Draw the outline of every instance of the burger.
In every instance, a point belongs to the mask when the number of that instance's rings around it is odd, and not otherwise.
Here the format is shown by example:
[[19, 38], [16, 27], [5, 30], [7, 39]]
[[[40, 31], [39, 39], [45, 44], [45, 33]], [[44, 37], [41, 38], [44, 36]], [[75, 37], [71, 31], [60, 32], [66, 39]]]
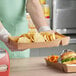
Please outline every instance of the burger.
[[76, 64], [76, 53], [73, 51], [68, 51], [64, 53], [61, 55], [61, 62], [64, 64]]

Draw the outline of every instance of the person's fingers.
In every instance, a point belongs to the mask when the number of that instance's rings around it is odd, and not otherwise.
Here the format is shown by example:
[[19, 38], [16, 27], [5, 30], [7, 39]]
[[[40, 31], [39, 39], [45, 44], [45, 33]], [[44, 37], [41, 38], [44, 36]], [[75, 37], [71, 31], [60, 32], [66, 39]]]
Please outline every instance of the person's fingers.
[[53, 30], [49, 31], [51, 33], [55, 33], [55, 31], [51, 31]]
[[45, 31], [51, 33], [52, 34], [56, 32], [51, 30], [49, 31]]

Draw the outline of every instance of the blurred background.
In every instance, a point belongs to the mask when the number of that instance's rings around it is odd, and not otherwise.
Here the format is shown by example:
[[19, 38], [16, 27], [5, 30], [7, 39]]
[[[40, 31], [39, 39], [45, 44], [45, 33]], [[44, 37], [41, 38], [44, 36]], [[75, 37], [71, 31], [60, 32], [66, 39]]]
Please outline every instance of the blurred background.
[[[31, 50], [30, 56], [33, 57], [39, 57], [51, 55], [55, 54], [59, 55], [60, 54], [62, 50], [66, 49], [70, 49], [75, 51], [76, 49], [76, 31], [75, 27], [76, 29], [76, 23], [75, 25], [76, 21], [75, 22], [76, 14], [75, 16], [76, 12], [76, 7], [75, 9], [76, 5], [76, 1], [74, 0], [40, 0], [41, 5], [43, 9], [44, 15], [48, 25], [49, 25], [51, 29], [56, 31], [62, 34], [67, 35], [71, 37], [70, 44], [66, 46], [62, 46], [50, 48], [46, 48], [32, 49]], [[37, 31], [28, 12], [27, 13], [27, 17], [28, 23], [29, 31]], [[69, 13], [70, 12], [72, 13]]]

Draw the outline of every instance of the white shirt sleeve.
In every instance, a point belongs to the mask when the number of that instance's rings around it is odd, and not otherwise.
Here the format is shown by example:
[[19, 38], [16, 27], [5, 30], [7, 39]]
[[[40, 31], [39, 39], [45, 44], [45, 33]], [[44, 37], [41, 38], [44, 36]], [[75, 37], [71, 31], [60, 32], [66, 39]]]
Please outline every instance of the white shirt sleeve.
[[[10, 35], [7, 30], [3, 27], [4, 28], [0, 28], [0, 40], [5, 41], [3, 42], [8, 42], [8, 36]], [[2, 25], [1, 21], [0, 24]]]
[[39, 28], [39, 32], [46, 31], [50, 31], [51, 30], [50, 26], [42, 26]]

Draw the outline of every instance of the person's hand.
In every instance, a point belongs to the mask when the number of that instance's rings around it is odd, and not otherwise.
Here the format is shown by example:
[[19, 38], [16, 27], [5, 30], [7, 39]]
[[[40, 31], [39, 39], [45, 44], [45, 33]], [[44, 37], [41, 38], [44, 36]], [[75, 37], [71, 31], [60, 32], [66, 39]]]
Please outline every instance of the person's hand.
[[4, 42], [8, 42], [8, 36], [10, 35], [6, 29], [5, 28], [1, 28], [3, 29], [0, 29], [0, 40]]
[[24, 51], [22, 50], [15, 49], [17, 48], [15, 46], [10, 44], [8, 36], [9, 37], [10, 36], [9, 32], [4, 28], [3, 27], [0, 31], [0, 40], [4, 42], [7, 47], [12, 51]]
[[54, 30], [50, 30], [52, 29], [48, 26], [42, 26], [39, 28], [39, 32], [46, 32], [55, 33], [55, 31]]
[[56, 32], [53, 30], [49, 30], [44, 32], [50, 32], [52, 34]]
[[20, 50], [16, 49], [15, 45], [11, 45], [9, 41], [9, 36], [11, 36], [9, 32], [4, 28], [1, 22], [0, 23], [0, 40], [4, 42], [7, 47], [12, 51], [22, 51], [24, 50]]
[[8, 36], [8, 42], [4, 42], [7, 47], [12, 51], [22, 51], [27, 50], [25, 49], [22, 50], [22, 49], [19, 50], [15, 45], [10, 43], [10, 39], [13, 41], [18, 41], [16, 40], [20, 37], [16, 37]]

